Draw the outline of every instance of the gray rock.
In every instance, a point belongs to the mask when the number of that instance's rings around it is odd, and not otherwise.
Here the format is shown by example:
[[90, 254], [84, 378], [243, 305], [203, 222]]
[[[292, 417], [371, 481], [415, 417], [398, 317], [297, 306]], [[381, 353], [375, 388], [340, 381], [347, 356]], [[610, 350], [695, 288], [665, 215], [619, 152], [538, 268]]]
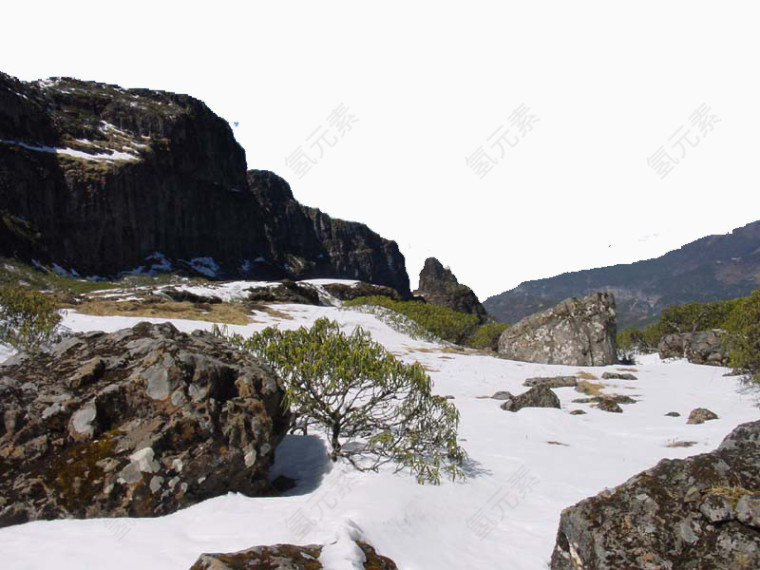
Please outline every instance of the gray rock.
[[499, 355], [507, 359], [548, 364], [558, 364], [576, 366], [602, 366], [616, 363], [616, 352], [615, 337], [616, 333], [614, 297], [609, 293], [597, 293], [580, 299], [568, 299], [551, 309], [525, 318], [502, 333], [499, 342]]
[[760, 568], [760, 534], [757, 530], [757, 494], [745, 490], [760, 488], [760, 421], [741, 425], [730, 434], [716, 451], [679, 460], [662, 460], [655, 467], [635, 476], [616, 488], [601, 493], [563, 511], [551, 563], [551, 570], [619, 570], [623, 569], [730, 570]]
[[[139, 517], [164, 515], [207, 499], [233, 491], [254, 496], [272, 491], [266, 477], [276, 447], [286, 432], [290, 419], [282, 404], [284, 392], [275, 374], [252, 356], [207, 333], [182, 334], [170, 324], [141, 324], [112, 334], [76, 335], [87, 342], [64, 341], [64, 345], [19, 365], [3, 367], [3, 373], [14, 379], [0, 401], [0, 461], [3, 475], [0, 482], [0, 527], [35, 520], [101, 517]], [[17, 387], [20, 382], [38, 387], [33, 393]]]
[[616, 379], [621, 380], [637, 380], [637, 377], [634, 375], [629, 373], [609, 372], [605, 372], [602, 374], [602, 378], [608, 380]]
[[550, 408], [561, 408], [560, 400], [550, 388], [543, 386], [536, 386], [524, 393], [505, 400], [500, 407], [506, 411], [516, 412], [527, 407]]
[[491, 396], [492, 399], [501, 400], [505, 400], [513, 398], [513, 396], [510, 392], [506, 391], [498, 391]]
[[553, 377], [536, 377], [527, 379], [523, 383], [524, 386], [532, 387], [537, 386], [545, 386], [549, 388], [572, 387], [576, 387], [578, 383], [577, 377], [573, 376], [557, 376]]
[[690, 362], [704, 365], [727, 366], [729, 362], [729, 351], [724, 345], [724, 331], [717, 330], [686, 333], [677, 333], [664, 336], [657, 347], [660, 358], [685, 358]]
[[[320, 570], [324, 567], [319, 560], [323, 547], [316, 545], [299, 546], [287, 544], [268, 546], [259, 546], [235, 553], [229, 554], [202, 554], [189, 570], [252, 570], [257, 569], [280, 570]], [[367, 570], [397, 570], [396, 564], [389, 558], [379, 555], [372, 546], [360, 540], [357, 544], [364, 554], [365, 561], [363, 566]]]
[[751, 495], [743, 495], [737, 503], [735, 511], [737, 519], [742, 523], [757, 529], [760, 529], [760, 495], [756, 494]]
[[597, 405], [598, 409], [606, 412], [617, 413], [622, 413], [623, 411], [619, 404], [612, 398], [600, 398]]
[[670, 417], [680, 417], [681, 415], [680, 413], [675, 411], [673, 411], [666, 413], [665, 416]]
[[687, 424], [701, 424], [707, 421], [718, 419], [718, 415], [706, 408], [696, 408], [690, 412], [687, 422]]

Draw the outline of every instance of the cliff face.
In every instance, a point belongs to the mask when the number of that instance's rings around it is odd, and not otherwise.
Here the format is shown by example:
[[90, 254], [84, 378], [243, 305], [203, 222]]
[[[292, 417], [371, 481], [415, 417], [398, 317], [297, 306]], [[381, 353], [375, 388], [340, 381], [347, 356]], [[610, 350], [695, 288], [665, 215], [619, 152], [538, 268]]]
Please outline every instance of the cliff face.
[[51, 263], [84, 275], [109, 276], [140, 267], [147, 270], [153, 265], [196, 271], [218, 278], [347, 277], [390, 286], [409, 296], [409, 283], [403, 258], [395, 242], [383, 239], [364, 225], [337, 220], [295, 201], [287, 183], [269, 171], [246, 171], [245, 153], [235, 140], [229, 125], [201, 102], [189, 96], [64, 79], [24, 83], [0, 73], [0, 255]]
[[698, 301], [714, 301], [735, 298], [746, 295], [760, 286], [760, 221], [751, 223], [728, 234], [702, 238], [658, 258], [608, 267], [563, 274], [555, 277], [522, 283], [517, 288], [489, 298], [483, 303], [490, 314], [503, 321], [514, 323], [527, 316], [543, 310], [569, 297], [581, 297], [596, 291], [607, 291], [613, 293], [617, 301], [618, 325], [620, 329], [647, 324], [655, 319], [665, 307]]

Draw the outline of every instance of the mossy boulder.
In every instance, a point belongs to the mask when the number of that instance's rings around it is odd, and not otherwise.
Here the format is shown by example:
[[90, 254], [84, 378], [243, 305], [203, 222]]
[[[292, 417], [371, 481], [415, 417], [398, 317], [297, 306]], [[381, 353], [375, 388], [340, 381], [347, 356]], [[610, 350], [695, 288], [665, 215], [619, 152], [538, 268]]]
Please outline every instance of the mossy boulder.
[[0, 526], [43, 519], [127, 516], [143, 517], [164, 515], [207, 499], [233, 491], [254, 496], [272, 492], [266, 477], [276, 448], [291, 420], [282, 405], [284, 391], [276, 375], [255, 358], [207, 332], [182, 333], [170, 324], [142, 324], [110, 334], [96, 332], [69, 336], [45, 355], [17, 354], [0, 367], [0, 461]]

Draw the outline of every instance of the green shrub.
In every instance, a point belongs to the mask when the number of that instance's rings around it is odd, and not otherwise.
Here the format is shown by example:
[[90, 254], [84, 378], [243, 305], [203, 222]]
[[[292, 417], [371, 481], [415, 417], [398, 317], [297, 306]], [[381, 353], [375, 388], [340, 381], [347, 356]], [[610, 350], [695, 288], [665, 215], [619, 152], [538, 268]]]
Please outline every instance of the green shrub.
[[477, 327], [475, 330], [465, 341], [466, 346], [481, 350], [489, 350], [498, 351], [498, 342], [501, 335], [510, 325], [499, 322], [490, 322]]
[[701, 331], [715, 329], [726, 329], [729, 316], [740, 299], [732, 300], [712, 302], [695, 302], [682, 305], [667, 307], [656, 322], [641, 330], [633, 328], [620, 332], [617, 337], [617, 343], [622, 355], [629, 355], [635, 352], [655, 352], [663, 337], [669, 334]]
[[755, 290], [750, 296], [737, 300], [730, 314], [725, 323], [725, 327], [729, 332], [727, 342], [730, 353], [730, 364], [735, 368], [744, 372], [753, 380], [760, 383], [760, 290]]
[[229, 337], [232, 342], [262, 358], [280, 374], [286, 385], [287, 402], [298, 416], [307, 418], [325, 429], [331, 446], [333, 459], [344, 457], [360, 470], [375, 470], [384, 463], [395, 462], [399, 469], [409, 468], [420, 483], [439, 483], [442, 471], [455, 478], [464, 476], [461, 465], [466, 455], [456, 440], [459, 417], [456, 407], [443, 398], [432, 394], [432, 381], [419, 363], [406, 364], [398, 360], [381, 345], [373, 341], [369, 333], [358, 327], [350, 334], [343, 333], [338, 323], [323, 318], [316, 321], [312, 327], [289, 331], [281, 331], [271, 327], [246, 339], [237, 334]]
[[0, 342], [6, 343], [18, 350], [34, 351], [38, 350], [43, 346], [56, 340], [58, 336], [58, 329], [61, 319], [54, 303], [42, 294], [26, 290], [18, 285], [0, 285]]
[[623, 362], [632, 362], [635, 354], [649, 351], [650, 349], [644, 334], [640, 329], [632, 328], [617, 332], [616, 341], [619, 359]]
[[346, 302], [345, 306], [353, 307], [360, 306], [380, 306], [394, 311], [406, 317], [430, 333], [443, 340], [462, 345], [468, 337], [473, 333], [478, 325], [478, 318], [474, 315], [460, 312], [433, 304], [416, 301], [395, 301], [387, 297], [379, 296], [362, 297]]

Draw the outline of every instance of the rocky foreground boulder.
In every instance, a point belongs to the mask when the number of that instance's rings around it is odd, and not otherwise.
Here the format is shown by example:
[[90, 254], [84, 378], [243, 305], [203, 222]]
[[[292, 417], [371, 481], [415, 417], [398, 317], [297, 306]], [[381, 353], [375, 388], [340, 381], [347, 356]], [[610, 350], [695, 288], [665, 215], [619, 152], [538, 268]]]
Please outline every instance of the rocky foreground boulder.
[[537, 363], [577, 366], [602, 366], [616, 363], [616, 326], [615, 299], [611, 293], [596, 293], [580, 299], [575, 298], [567, 299], [551, 309], [529, 316], [503, 332], [499, 340], [498, 354], [506, 359]]
[[488, 317], [487, 312], [474, 292], [467, 286], [459, 283], [457, 279], [451, 271], [443, 266], [436, 258], [427, 258], [419, 278], [419, 288], [413, 293], [423, 298], [429, 303], [441, 306], [460, 312], [476, 315], [481, 322], [485, 322]]
[[110, 334], [95, 331], [66, 338], [48, 354], [31, 356], [21, 353], [0, 366], [0, 526], [45, 519], [128, 516], [141, 517], [164, 515], [230, 491], [256, 496], [270, 492], [267, 476], [275, 451], [291, 420], [283, 407], [283, 389], [274, 373], [249, 355], [207, 332], [182, 333], [170, 324], [142, 324]]
[[725, 438], [716, 451], [680, 460], [663, 460], [653, 468], [633, 477], [620, 486], [583, 501], [563, 511], [551, 564], [552, 570], [745, 570], [760, 568], [760, 421], [740, 425]]
[[[300, 546], [285, 544], [269, 546], [261, 546], [230, 554], [203, 554], [189, 570], [250, 570], [257, 569], [280, 570], [320, 570], [325, 568], [319, 560], [323, 547], [315, 545]], [[371, 545], [363, 542], [356, 543], [365, 555], [365, 561], [364, 565], [365, 570], [397, 570], [396, 564], [389, 558], [379, 555]]]
[[729, 351], [724, 345], [724, 332], [719, 330], [713, 330], [688, 333], [677, 333], [664, 336], [657, 347], [660, 358], [685, 358], [690, 362], [696, 364], [720, 366], [727, 366], [729, 362]]

